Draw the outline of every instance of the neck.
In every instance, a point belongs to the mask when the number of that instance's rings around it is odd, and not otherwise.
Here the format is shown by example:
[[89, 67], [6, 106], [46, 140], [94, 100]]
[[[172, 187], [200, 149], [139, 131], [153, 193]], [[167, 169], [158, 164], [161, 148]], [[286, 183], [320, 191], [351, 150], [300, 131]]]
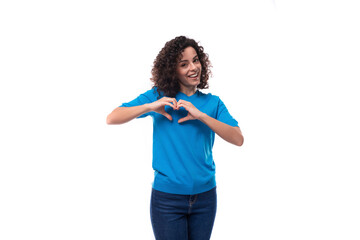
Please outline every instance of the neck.
[[195, 94], [196, 90], [197, 90], [196, 87], [192, 87], [188, 88], [181, 86], [180, 91], [181, 92], [188, 96], [190, 96], [194, 94]]

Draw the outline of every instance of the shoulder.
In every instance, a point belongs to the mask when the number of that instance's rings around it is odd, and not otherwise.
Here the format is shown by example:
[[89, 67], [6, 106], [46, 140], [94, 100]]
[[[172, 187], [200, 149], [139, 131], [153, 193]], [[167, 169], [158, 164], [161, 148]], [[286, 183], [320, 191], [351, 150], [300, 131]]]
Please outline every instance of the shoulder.
[[219, 96], [215, 95], [211, 93], [204, 93], [199, 90], [199, 97], [205, 99], [206, 101], [215, 102], [219, 102], [220, 100]]
[[151, 100], [157, 100], [159, 96], [160, 97], [164, 94], [159, 94], [157, 87], [152, 87], [152, 88], [148, 90], [141, 95], [143, 95], [150, 99]]

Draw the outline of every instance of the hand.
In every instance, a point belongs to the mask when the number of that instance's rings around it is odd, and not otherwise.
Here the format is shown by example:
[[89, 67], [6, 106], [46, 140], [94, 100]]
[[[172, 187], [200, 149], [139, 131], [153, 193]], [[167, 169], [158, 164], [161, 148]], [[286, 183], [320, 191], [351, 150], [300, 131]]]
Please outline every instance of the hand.
[[177, 102], [175, 98], [163, 97], [155, 102], [149, 103], [150, 110], [158, 113], [161, 114], [167, 118], [171, 121], [172, 121], [172, 117], [165, 111], [165, 106], [167, 105], [171, 107], [175, 110], [177, 110]]
[[177, 111], [180, 107], [184, 107], [188, 112], [188, 115], [185, 117], [178, 120], [178, 123], [181, 123], [185, 121], [190, 120], [198, 119], [205, 113], [203, 113], [196, 108], [192, 103], [184, 100], [179, 100], [177, 103]]

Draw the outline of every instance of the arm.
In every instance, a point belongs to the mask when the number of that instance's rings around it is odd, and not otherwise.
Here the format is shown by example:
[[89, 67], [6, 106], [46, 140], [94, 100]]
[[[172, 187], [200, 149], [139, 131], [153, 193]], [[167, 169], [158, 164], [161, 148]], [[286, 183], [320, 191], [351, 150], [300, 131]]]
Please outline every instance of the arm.
[[143, 104], [145, 105], [141, 105], [132, 107], [118, 107], [111, 112], [107, 117], [106, 122], [108, 124], [122, 124], [127, 122], [150, 111], [150, 109], [149, 104]]
[[229, 125], [219, 121], [198, 110], [192, 103], [182, 100], [180, 100], [177, 105], [177, 110], [181, 107], [183, 107], [188, 111], [188, 115], [178, 121], [180, 123], [185, 121], [190, 120], [198, 119], [209, 127], [218, 135], [225, 140], [235, 145], [240, 146], [243, 144], [244, 138], [241, 131], [239, 127], [233, 127]]
[[135, 118], [140, 116], [145, 113], [153, 111], [161, 114], [168, 118], [171, 122], [172, 121], [172, 117], [165, 111], [165, 105], [169, 105], [175, 109], [177, 103], [175, 98], [172, 98], [164, 97], [154, 102], [132, 107], [118, 107], [111, 112], [107, 117], [106, 122], [108, 124], [122, 124], [134, 119]]
[[229, 125], [219, 121], [218, 120], [211, 117], [204, 113], [202, 113], [198, 119], [199, 120], [208, 126], [217, 134], [222, 138], [227, 141], [233, 144], [241, 147], [244, 141], [244, 138], [241, 131], [239, 127], [233, 127]]

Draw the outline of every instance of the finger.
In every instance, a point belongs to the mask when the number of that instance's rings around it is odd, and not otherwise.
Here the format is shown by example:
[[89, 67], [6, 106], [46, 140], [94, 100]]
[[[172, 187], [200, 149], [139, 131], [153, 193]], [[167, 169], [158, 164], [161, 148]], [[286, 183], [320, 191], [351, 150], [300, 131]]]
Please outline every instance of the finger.
[[180, 103], [180, 102], [186, 104], [191, 103], [185, 100], [181, 99], [177, 102]]
[[178, 123], [180, 123], [190, 120], [190, 116], [188, 114], [187, 116], [178, 120]]
[[183, 103], [179, 103], [177, 106], [177, 110], [178, 109], [181, 107], [183, 107], [187, 110], [188, 110], [188, 106]]
[[179, 106], [181, 102], [181, 101], [180, 99], [177, 103], [176, 107], [177, 111], [180, 107]]
[[167, 105], [171, 107], [175, 110], [176, 110], [176, 107], [172, 104], [167, 102], [163, 102], [164, 105]]
[[175, 108], [174, 109], [178, 108], [177, 107], [177, 100], [174, 98], [172, 98], [172, 102]]
[[177, 102], [175, 98], [170, 98], [166, 97], [164, 100], [169, 103], [172, 103], [174, 109], [178, 108], [177, 107]]
[[164, 97], [162, 98], [165, 100], [172, 100], [170, 101], [175, 100], [176, 102], [176, 98]]
[[191, 103], [184, 100], [179, 100], [177, 107], [178, 110], [181, 106], [185, 108], [186, 110], [188, 106], [192, 104]]
[[166, 113], [160, 113], [167, 118], [171, 121], [172, 121], [172, 118], [170, 114], [169, 116], [169, 114], [165, 112]]

